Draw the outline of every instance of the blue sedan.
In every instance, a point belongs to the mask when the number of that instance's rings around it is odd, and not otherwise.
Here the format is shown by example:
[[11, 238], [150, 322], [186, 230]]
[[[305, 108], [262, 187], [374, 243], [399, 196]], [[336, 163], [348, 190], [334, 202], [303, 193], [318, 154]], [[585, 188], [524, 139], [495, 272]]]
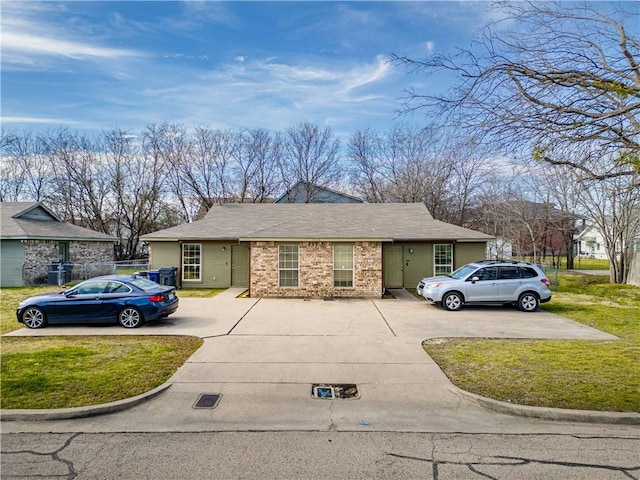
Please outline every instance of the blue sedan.
[[17, 320], [32, 329], [44, 327], [48, 324], [65, 323], [118, 323], [125, 328], [135, 328], [140, 326], [146, 321], [152, 321], [170, 315], [177, 310], [179, 302], [173, 286], [163, 286], [140, 276], [130, 275], [110, 275], [90, 279], [82, 282], [70, 289], [59, 292], [30, 297], [20, 302], [17, 311]]

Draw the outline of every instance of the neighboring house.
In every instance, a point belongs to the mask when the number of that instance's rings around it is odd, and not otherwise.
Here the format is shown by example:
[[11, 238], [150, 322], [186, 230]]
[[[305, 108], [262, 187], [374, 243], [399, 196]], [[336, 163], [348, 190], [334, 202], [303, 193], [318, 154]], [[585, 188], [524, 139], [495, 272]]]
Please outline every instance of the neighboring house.
[[224, 204], [212, 207], [204, 219], [191, 223], [144, 235], [142, 239], [150, 244], [150, 268], [177, 267], [179, 282], [183, 288], [223, 288], [231, 286], [248, 287], [250, 296], [258, 297], [381, 297], [384, 288], [415, 288], [420, 279], [426, 276], [447, 273], [468, 262], [485, 258], [486, 243], [494, 238], [476, 231], [434, 220], [423, 204], [307, 203], [303, 204]]
[[326, 187], [322, 187], [305, 181], [299, 181], [282, 195], [275, 200], [274, 203], [364, 203], [362, 199], [335, 191]]
[[42, 283], [47, 283], [49, 274], [61, 264], [67, 264], [67, 268], [73, 268], [73, 264], [87, 264], [112, 262], [114, 249], [115, 238], [105, 234], [97, 232], [62, 221], [54, 213], [41, 203], [27, 202], [0, 202], [0, 287], [19, 286]]
[[607, 255], [604, 240], [602, 235], [596, 227], [592, 226], [585, 226], [575, 239], [575, 243], [577, 251], [577, 256], [594, 258], [599, 259], [608, 259]]
[[512, 243], [505, 238], [501, 237], [492, 240], [487, 243], [486, 256], [487, 259], [498, 260], [510, 260], [512, 257]]

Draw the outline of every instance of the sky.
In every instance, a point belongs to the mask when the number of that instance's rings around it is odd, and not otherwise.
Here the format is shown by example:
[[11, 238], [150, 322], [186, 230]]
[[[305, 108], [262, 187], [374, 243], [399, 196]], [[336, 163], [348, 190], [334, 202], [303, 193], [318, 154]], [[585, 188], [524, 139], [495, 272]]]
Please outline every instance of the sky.
[[1, 1], [1, 113], [3, 130], [35, 132], [52, 131], [62, 126], [89, 134], [117, 128], [137, 133], [150, 124], [177, 123], [189, 128], [201, 126], [223, 129], [247, 129], [260, 128], [283, 131], [303, 121], [330, 128], [341, 138], [367, 128], [384, 132], [399, 124], [424, 124], [424, 117], [399, 115], [406, 89], [414, 88], [429, 92], [447, 87], [450, 81], [444, 77], [425, 78], [388, 63], [391, 53], [421, 59], [434, 52], [450, 51], [456, 47], [467, 47], [490, 15], [489, 3], [481, 1], [343, 2], [222, 2], [200, 1], [178, 2], [161, 1], [127, 2], [107, 1], [39, 2], [21, 1]]

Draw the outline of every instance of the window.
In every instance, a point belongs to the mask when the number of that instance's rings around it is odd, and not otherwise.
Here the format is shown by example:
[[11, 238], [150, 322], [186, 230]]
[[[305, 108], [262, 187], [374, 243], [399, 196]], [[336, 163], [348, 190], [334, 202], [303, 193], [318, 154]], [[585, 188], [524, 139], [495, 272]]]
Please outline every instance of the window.
[[334, 247], [334, 287], [345, 288], [353, 287], [353, 267], [354, 263], [353, 254], [353, 244], [336, 244]]
[[201, 280], [201, 244], [183, 244], [182, 249], [182, 280], [187, 281], [197, 281]]
[[278, 262], [279, 268], [279, 287], [298, 287], [299, 281], [299, 254], [297, 245], [279, 245], [279, 258]]
[[519, 279], [520, 277], [520, 269], [517, 267], [507, 267], [503, 266], [501, 267], [500, 268], [500, 273], [499, 278], [500, 280], [504, 280]]
[[479, 281], [483, 281], [496, 280], [497, 276], [497, 267], [489, 267], [480, 269], [469, 279], [477, 277]]
[[98, 281], [96, 282], [87, 282], [80, 285], [73, 291], [75, 294], [82, 295], [92, 295], [104, 293], [107, 289], [108, 282], [104, 281]]
[[434, 275], [447, 275], [452, 272], [453, 268], [453, 244], [436, 244], [434, 247]]

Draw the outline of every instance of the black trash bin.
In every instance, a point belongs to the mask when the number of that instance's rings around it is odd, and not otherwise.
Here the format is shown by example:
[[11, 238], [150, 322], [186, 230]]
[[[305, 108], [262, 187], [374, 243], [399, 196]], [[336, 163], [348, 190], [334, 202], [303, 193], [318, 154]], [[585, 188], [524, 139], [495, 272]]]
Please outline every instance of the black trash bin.
[[162, 285], [177, 286], [177, 273], [178, 267], [170, 267], [168, 268], [161, 268], [158, 270], [159, 274], [159, 281], [158, 283]]
[[73, 263], [65, 263], [61, 266], [63, 270], [62, 277], [62, 281], [63, 283], [67, 283], [71, 282], [72, 277]]

